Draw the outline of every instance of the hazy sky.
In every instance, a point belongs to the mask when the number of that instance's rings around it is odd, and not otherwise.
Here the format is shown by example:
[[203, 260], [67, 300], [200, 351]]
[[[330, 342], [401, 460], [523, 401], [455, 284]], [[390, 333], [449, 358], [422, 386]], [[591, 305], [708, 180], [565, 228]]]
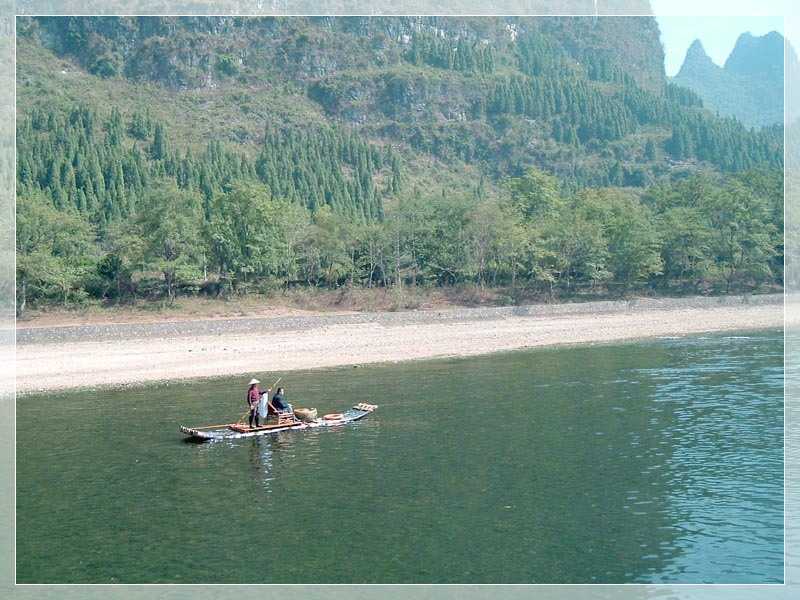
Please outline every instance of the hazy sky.
[[707, 53], [714, 62], [723, 67], [739, 36], [748, 31], [757, 37], [776, 30], [786, 37], [797, 51], [797, 20], [800, 15], [800, 3], [795, 0], [760, 0], [756, 2], [733, 0], [651, 0], [651, 5], [658, 22], [666, 55], [665, 64], [667, 75], [674, 76], [680, 68], [688, 48], [695, 39], [700, 39]]

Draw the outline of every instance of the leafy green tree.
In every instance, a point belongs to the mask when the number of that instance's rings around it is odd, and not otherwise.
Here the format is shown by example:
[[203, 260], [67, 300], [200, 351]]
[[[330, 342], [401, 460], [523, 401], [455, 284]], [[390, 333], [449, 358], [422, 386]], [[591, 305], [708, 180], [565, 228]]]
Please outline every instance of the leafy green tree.
[[657, 157], [656, 145], [652, 137], [648, 137], [645, 146], [644, 153], [646, 160], [651, 161], [655, 161]]
[[260, 278], [276, 276], [282, 280], [285, 287], [298, 277], [302, 266], [301, 261], [307, 258], [307, 246], [312, 235], [310, 211], [301, 205], [282, 198], [274, 198], [265, 186], [245, 181], [232, 184], [229, 191], [215, 195], [210, 206], [210, 217], [207, 227], [207, 233], [210, 241], [212, 261], [218, 267], [221, 280], [227, 284], [229, 291], [236, 289], [243, 291]]
[[153, 141], [150, 148], [150, 152], [151, 158], [155, 161], [161, 160], [162, 161], [167, 159], [170, 153], [169, 143], [165, 129], [161, 122], [155, 125]]
[[402, 288], [403, 281], [407, 279], [414, 285], [424, 282], [424, 274], [423, 247], [426, 236], [425, 232], [428, 226], [429, 214], [426, 203], [417, 189], [410, 197], [402, 197], [391, 209], [388, 214], [387, 221], [391, 243], [391, 249], [390, 253], [395, 285], [398, 290]]
[[239, 71], [239, 62], [237, 57], [232, 54], [225, 53], [218, 56], [217, 68], [224, 74], [232, 76], [236, 75]]
[[717, 263], [725, 285], [725, 293], [730, 293], [736, 281], [757, 287], [774, 277], [770, 265], [776, 253], [775, 242], [777, 228], [772, 221], [771, 207], [766, 199], [736, 180], [730, 180], [713, 196], [705, 207], [714, 233], [714, 248], [717, 254]]
[[642, 199], [655, 211], [655, 220], [662, 240], [661, 251], [666, 278], [677, 278], [682, 286], [684, 281], [709, 282], [715, 277], [721, 278], [726, 293], [730, 293], [735, 287], [756, 287], [768, 281], [781, 281], [780, 261], [776, 260], [781, 249], [782, 239], [779, 227], [782, 202], [781, 176], [752, 173], [722, 179], [699, 175], [678, 182], [661, 184], [649, 189]]
[[219, 276], [230, 291], [248, 284], [256, 277], [276, 274], [279, 262], [279, 225], [270, 192], [265, 186], [249, 182], [240, 182], [232, 185], [229, 191], [215, 195], [211, 201], [210, 216], [207, 230], [211, 246], [212, 260], [219, 270]]
[[167, 301], [173, 301], [180, 285], [200, 285], [203, 249], [202, 236], [203, 217], [202, 202], [198, 194], [178, 189], [174, 183], [168, 182], [156, 186], [144, 200], [137, 214], [137, 226], [144, 244], [144, 260], [148, 267], [161, 273], [163, 277]]
[[134, 112], [128, 127], [128, 133], [137, 140], [143, 141], [148, 139], [152, 132], [152, 122], [148, 108], [145, 113], [138, 111]]
[[516, 288], [518, 275], [522, 272], [530, 274], [538, 280], [545, 280], [545, 276], [530, 264], [529, 259], [532, 255], [532, 239], [530, 223], [526, 223], [522, 215], [510, 202], [507, 197], [482, 203], [478, 208], [472, 228], [473, 257], [478, 285], [482, 286], [486, 280], [494, 286], [509, 282], [513, 293]]
[[393, 254], [397, 286], [402, 279], [401, 270], [415, 284], [436, 283], [440, 285], [448, 285], [465, 281], [473, 269], [471, 253], [473, 249], [472, 239], [477, 199], [470, 195], [438, 196], [426, 196], [416, 193], [411, 197], [403, 198], [391, 214], [389, 226], [394, 245]]
[[353, 256], [350, 251], [354, 244], [355, 238], [354, 227], [351, 221], [342, 215], [335, 213], [328, 207], [322, 207], [313, 216], [313, 249], [311, 266], [315, 274], [313, 278], [318, 283], [324, 282], [330, 287], [335, 287], [341, 282], [345, 282], [352, 278], [354, 271]]
[[103, 78], [113, 77], [121, 73], [124, 67], [124, 60], [120, 54], [114, 51], [109, 40], [106, 39], [96, 34], [92, 34], [86, 47], [85, 52], [89, 55], [90, 65], [90, 72]]
[[[68, 307], [70, 296], [74, 294], [79, 302], [87, 296], [84, 287], [86, 279], [96, 268], [96, 264], [92, 258], [81, 252], [71, 252], [67, 255], [57, 253], [44, 257], [41, 264], [45, 275], [42, 280], [44, 284], [49, 284], [54, 288], [59, 290], [63, 306]], [[83, 246], [88, 248], [88, 242]]]
[[471, 246], [471, 253], [473, 258], [471, 268], [477, 283], [482, 289], [485, 285], [488, 273], [493, 265], [490, 265], [497, 240], [503, 233], [501, 220], [502, 214], [496, 203], [484, 202], [476, 207], [475, 215], [472, 220], [469, 235]]
[[658, 233], [652, 222], [652, 216], [649, 208], [641, 204], [638, 198], [627, 192], [617, 189], [606, 188], [597, 190], [593, 189], [582, 190], [573, 196], [571, 208], [573, 212], [601, 227], [605, 248], [607, 252], [606, 267], [616, 283], [620, 284], [622, 293], [626, 292], [632, 284], [640, 282], [660, 273], [662, 269], [661, 258], [659, 252], [660, 242]]
[[359, 226], [355, 232], [355, 238], [358, 249], [355, 264], [357, 271], [360, 275], [361, 283], [371, 288], [378, 283], [388, 287], [388, 279], [386, 257], [386, 253], [389, 248], [387, 230], [383, 225], [375, 223]]
[[646, 281], [653, 276], [660, 274], [663, 268], [660, 253], [660, 238], [648, 208], [640, 204], [637, 198], [611, 190], [603, 190], [600, 195], [605, 196], [611, 208], [610, 216], [605, 229], [605, 236], [608, 241], [609, 259], [609, 266], [617, 283], [621, 285], [621, 294], [627, 293], [631, 286]]
[[92, 234], [88, 225], [74, 209], [57, 210], [43, 192], [36, 192], [17, 197], [16, 218], [16, 237], [18, 304], [17, 315], [24, 316], [30, 288], [34, 288], [41, 295], [47, 295], [57, 289], [64, 305], [68, 304], [70, 292], [81, 288], [80, 284], [91, 269], [92, 263], [89, 255], [92, 239]]
[[605, 235], [606, 208], [596, 195], [578, 193], [571, 198], [562, 212], [546, 226], [544, 239], [549, 251], [547, 256], [551, 261], [554, 279], [565, 288], [567, 293], [571, 293], [574, 283], [588, 284], [593, 288], [611, 278], [612, 274], [609, 267], [610, 256], [607, 239]]
[[106, 229], [102, 247], [105, 253], [97, 265], [98, 274], [106, 287], [103, 293], [104, 297], [113, 287], [115, 300], [118, 305], [123, 299], [123, 290], [132, 291], [133, 287], [133, 275], [139, 265], [143, 264], [144, 256], [144, 242], [137, 229], [134, 218], [127, 221], [112, 224]]
[[272, 221], [276, 230], [274, 234], [275, 240], [275, 256], [278, 274], [283, 280], [286, 289], [292, 280], [296, 279], [298, 271], [300, 267], [299, 262], [303, 245], [307, 243], [312, 232], [310, 211], [303, 206], [283, 200], [272, 200], [269, 206]]
[[436, 196], [426, 199], [426, 218], [420, 235], [419, 253], [424, 272], [428, 274], [440, 285], [462, 283], [474, 271], [473, 260], [473, 252], [475, 248], [475, 227], [477, 200], [474, 196], [466, 194], [455, 194], [451, 196]]
[[401, 209], [402, 201], [389, 206], [383, 223], [383, 229], [385, 233], [384, 252], [386, 259], [386, 267], [387, 278], [393, 282], [394, 287], [398, 292], [402, 290], [404, 277], [410, 258], [406, 253], [405, 234], [405, 214]]
[[532, 166], [522, 177], [512, 178], [505, 183], [510, 193], [512, 203], [522, 213], [524, 217], [529, 219], [533, 218], [538, 219], [551, 217], [558, 212], [562, 204], [559, 191], [559, 184], [556, 179], [542, 170]]
[[660, 252], [663, 264], [664, 283], [668, 286], [671, 281], [676, 280], [682, 289], [689, 283], [696, 285], [705, 280], [713, 271], [713, 259], [711, 254], [712, 230], [703, 212], [699, 207], [683, 206], [672, 206], [656, 216], [655, 223], [661, 238]]

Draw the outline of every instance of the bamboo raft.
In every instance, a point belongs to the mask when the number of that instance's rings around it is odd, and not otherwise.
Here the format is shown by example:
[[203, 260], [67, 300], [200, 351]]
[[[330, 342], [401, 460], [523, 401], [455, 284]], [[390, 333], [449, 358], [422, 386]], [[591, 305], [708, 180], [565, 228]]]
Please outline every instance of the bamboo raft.
[[372, 404], [360, 403], [341, 413], [334, 413], [310, 420], [299, 419], [292, 411], [279, 411], [275, 420], [256, 427], [251, 427], [246, 423], [241, 422], [208, 426], [194, 427], [180, 426], [180, 431], [193, 441], [207, 441], [233, 439], [258, 436], [293, 429], [302, 429], [337, 426], [358, 420], [376, 410], [378, 406]]

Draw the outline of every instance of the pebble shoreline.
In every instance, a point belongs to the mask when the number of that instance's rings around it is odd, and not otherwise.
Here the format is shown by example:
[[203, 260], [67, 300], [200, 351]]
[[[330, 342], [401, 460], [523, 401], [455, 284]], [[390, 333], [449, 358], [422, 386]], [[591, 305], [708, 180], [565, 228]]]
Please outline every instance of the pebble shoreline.
[[786, 310], [783, 295], [742, 297], [676, 299], [429, 311], [171, 322], [17, 329], [16, 392], [20, 395], [49, 391], [128, 387], [161, 382], [197, 381], [227, 376], [266, 377], [265, 372], [284, 373], [300, 370], [358, 366], [367, 364], [469, 356], [548, 346], [604, 343], [706, 332], [741, 331], [800, 324], [798, 305]]
[[16, 331], [16, 345], [95, 341], [121, 341], [137, 339], [164, 338], [205, 335], [220, 335], [253, 332], [290, 331], [335, 325], [374, 323], [387, 325], [413, 323], [436, 323], [452, 321], [467, 321], [517, 317], [535, 317], [621, 313], [632, 310], [641, 311], [656, 311], [668, 309], [696, 309], [740, 306], [744, 304], [754, 306], [771, 305], [783, 303], [783, 294], [748, 296], [696, 297], [673, 299], [643, 299], [620, 301], [604, 301], [568, 304], [550, 304], [504, 307], [370, 313], [343, 315], [329, 315], [178, 321], [79, 326], [43, 327], [18, 327]]

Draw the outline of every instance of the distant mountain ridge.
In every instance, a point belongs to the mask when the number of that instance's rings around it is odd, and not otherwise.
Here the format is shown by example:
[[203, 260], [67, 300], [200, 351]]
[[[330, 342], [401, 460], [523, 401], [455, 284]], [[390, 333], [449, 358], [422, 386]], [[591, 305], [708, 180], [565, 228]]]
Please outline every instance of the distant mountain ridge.
[[737, 117], [744, 125], [757, 127], [781, 123], [784, 119], [784, 53], [786, 58], [786, 69], [787, 77], [798, 70], [797, 58], [793, 50], [780, 33], [774, 31], [762, 36], [754, 36], [748, 32], [741, 35], [723, 68], [716, 65], [708, 56], [700, 40], [695, 40], [688, 50], [683, 65], [673, 81], [689, 88], [699, 95], [708, 109], [726, 116]]
[[733, 50], [726, 61], [724, 68], [728, 72], [743, 75], [761, 74], [766, 75], [782, 75], [784, 59], [784, 49], [785, 41], [782, 35], [774, 31], [758, 37], [746, 32], [740, 36]]

